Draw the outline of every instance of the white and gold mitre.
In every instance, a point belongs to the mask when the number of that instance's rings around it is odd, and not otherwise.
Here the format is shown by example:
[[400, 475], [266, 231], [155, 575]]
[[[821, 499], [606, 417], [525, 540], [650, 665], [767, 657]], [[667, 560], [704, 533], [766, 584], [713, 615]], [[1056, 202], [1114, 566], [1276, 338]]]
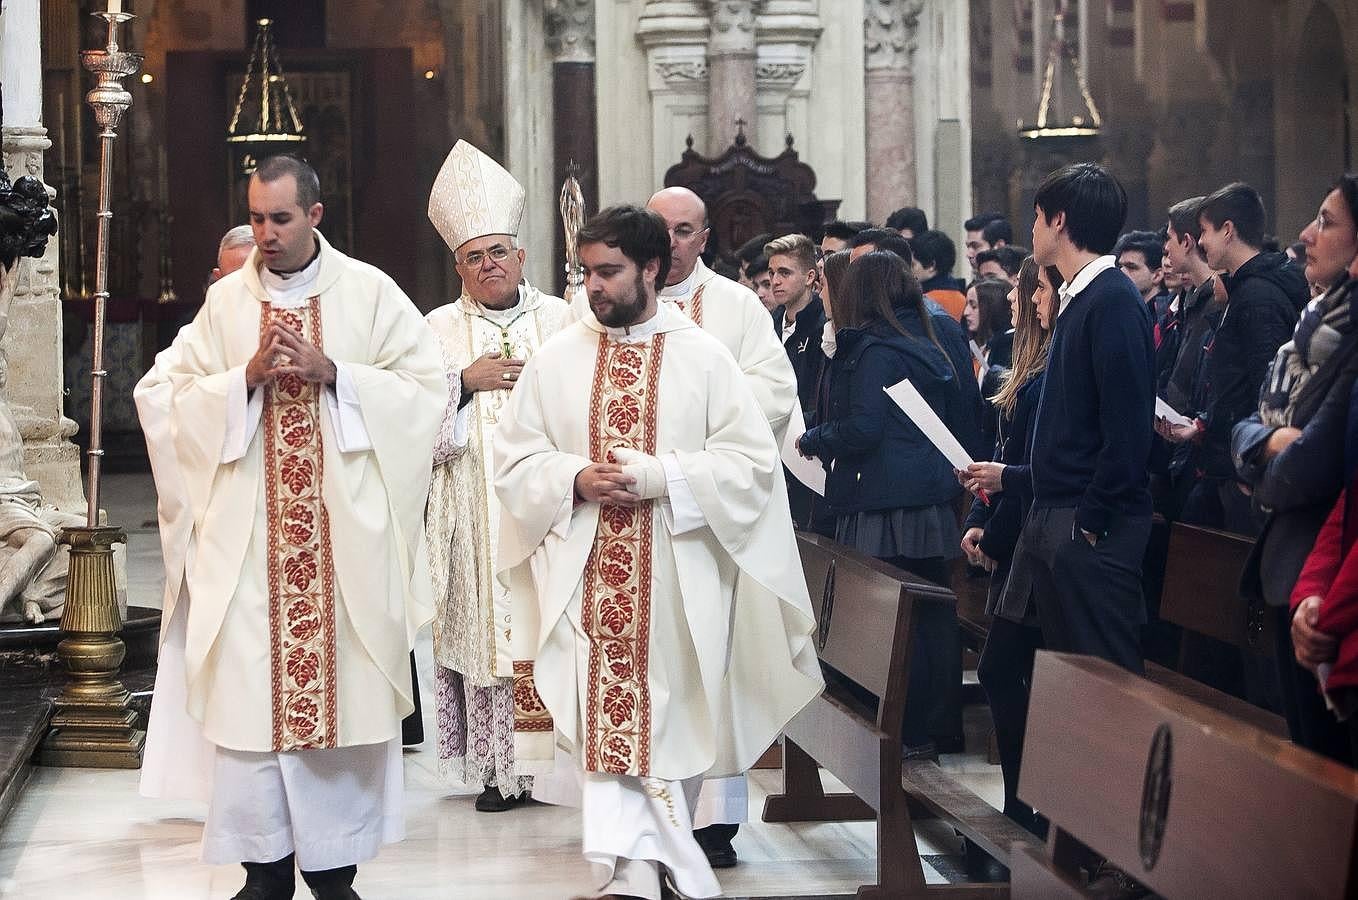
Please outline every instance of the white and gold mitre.
[[524, 210], [526, 193], [523, 187], [508, 171], [468, 142], [459, 140], [448, 155], [434, 183], [428, 207], [428, 217], [453, 252], [468, 241], [490, 234], [517, 235]]

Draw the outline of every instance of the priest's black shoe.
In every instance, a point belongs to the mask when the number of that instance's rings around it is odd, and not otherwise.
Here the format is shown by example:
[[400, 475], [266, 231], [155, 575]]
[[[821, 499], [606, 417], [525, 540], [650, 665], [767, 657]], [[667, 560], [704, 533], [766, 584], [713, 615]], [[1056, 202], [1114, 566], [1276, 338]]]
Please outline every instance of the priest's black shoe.
[[716, 824], [694, 830], [693, 835], [704, 852], [712, 869], [722, 869], [731, 868], [737, 865], [738, 858], [732, 842], [739, 828], [737, 824]]
[[331, 869], [314, 871], [303, 871], [302, 875], [315, 900], [362, 900], [352, 887], [358, 868], [354, 865]]
[[242, 862], [247, 874], [245, 885], [231, 900], [291, 900], [294, 894], [295, 882], [294, 855], [290, 854], [279, 860], [267, 863]]
[[526, 794], [522, 793], [514, 797], [506, 798], [500, 791], [497, 786], [486, 786], [475, 802], [475, 810], [482, 812], [505, 812], [526, 801]]

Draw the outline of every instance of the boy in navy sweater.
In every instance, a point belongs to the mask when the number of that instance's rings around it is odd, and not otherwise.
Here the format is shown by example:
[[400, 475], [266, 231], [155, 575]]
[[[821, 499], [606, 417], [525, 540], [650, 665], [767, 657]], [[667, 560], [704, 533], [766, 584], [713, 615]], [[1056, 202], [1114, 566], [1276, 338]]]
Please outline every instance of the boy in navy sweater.
[[1084, 163], [1065, 167], [1049, 175], [1036, 195], [1032, 253], [1038, 265], [1055, 265], [1065, 278], [1032, 440], [1033, 507], [1017, 547], [1007, 590], [1035, 600], [1045, 646], [1050, 649], [1096, 655], [1138, 673], [1144, 669], [1138, 628], [1147, 619], [1141, 589], [1141, 564], [1152, 519], [1147, 467], [1154, 419], [1154, 350], [1151, 318], [1139, 292], [1110, 255], [1126, 216], [1126, 194], [1114, 177], [1100, 166]]

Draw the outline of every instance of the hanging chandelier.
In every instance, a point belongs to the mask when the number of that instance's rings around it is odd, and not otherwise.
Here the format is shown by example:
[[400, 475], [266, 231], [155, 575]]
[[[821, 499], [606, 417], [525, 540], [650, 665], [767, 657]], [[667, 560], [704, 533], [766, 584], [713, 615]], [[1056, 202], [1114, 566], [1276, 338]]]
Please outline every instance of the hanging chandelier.
[[1037, 141], [1045, 139], [1096, 139], [1101, 132], [1102, 118], [1089, 90], [1078, 41], [1066, 38], [1067, 18], [1070, 13], [1070, 0], [1055, 0], [1052, 17], [1050, 40], [1045, 62], [1042, 88], [1035, 126], [1027, 127], [1019, 121], [1019, 134], [1022, 139]]
[[308, 139], [281, 66], [271, 32], [272, 19], [262, 18], [257, 21], [258, 27], [246, 71], [227, 130], [226, 142], [236, 150], [235, 156], [239, 175], [250, 175], [261, 159], [273, 154], [293, 150]]

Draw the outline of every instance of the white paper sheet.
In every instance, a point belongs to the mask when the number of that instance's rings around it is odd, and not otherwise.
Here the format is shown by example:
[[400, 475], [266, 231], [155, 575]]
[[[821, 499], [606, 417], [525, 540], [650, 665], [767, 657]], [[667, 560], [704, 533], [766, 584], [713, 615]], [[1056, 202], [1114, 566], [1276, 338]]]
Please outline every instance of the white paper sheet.
[[1155, 406], [1155, 417], [1164, 419], [1174, 425], [1184, 426], [1193, 424], [1193, 420], [1179, 413], [1162, 398], [1157, 396]]
[[820, 461], [814, 458], [808, 459], [801, 457], [796, 448], [796, 443], [807, 430], [800, 407], [794, 407], [786, 432], [781, 454], [783, 463], [797, 480], [821, 496], [825, 496], [826, 473]]
[[907, 378], [895, 385], [884, 388], [889, 397], [908, 415], [915, 424], [956, 469], [964, 470], [974, 462], [956, 438], [947, 428]]

